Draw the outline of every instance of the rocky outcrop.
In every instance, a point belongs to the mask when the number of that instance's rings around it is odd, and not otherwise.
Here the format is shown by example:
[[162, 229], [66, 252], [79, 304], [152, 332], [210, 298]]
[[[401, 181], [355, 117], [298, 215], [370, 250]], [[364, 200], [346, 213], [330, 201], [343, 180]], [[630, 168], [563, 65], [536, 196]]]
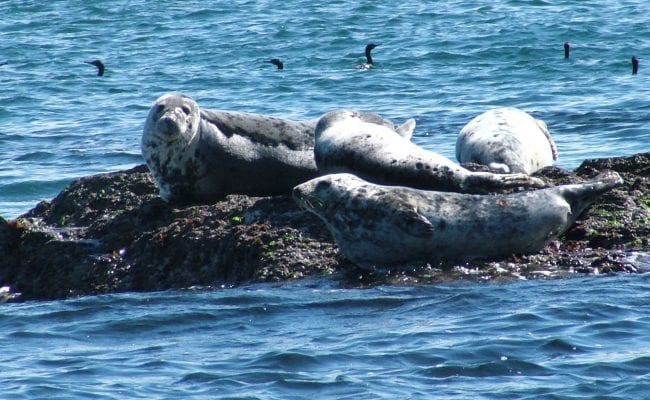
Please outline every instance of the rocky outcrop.
[[411, 282], [435, 282], [459, 279], [491, 280], [521, 278], [545, 278], [581, 273], [636, 272], [644, 262], [637, 259], [650, 249], [650, 152], [626, 157], [586, 161], [573, 172], [548, 167], [537, 174], [553, 184], [575, 182], [609, 169], [619, 172], [625, 181], [624, 186], [604, 195], [587, 211], [565, 235], [538, 254], [464, 265], [421, 265], [398, 270], [365, 271], [353, 267], [339, 254], [325, 226], [317, 217], [297, 207], [289, 196], [257, 198], [233, 195], [218, 203], [206, 205], [173, 206], [160, 201], [152, 178], [144, 165], [125, 171], [79, 178], [50, 202], [42, 202], [26, 214], [14, 220], [0, 219], [0, 285], [5, 287], [0, 293], [5, 299], [53, 299], [81, 295], [128, 291], [149, 291], [202, 286], [217, 286], [296, 279], [315, 274], [333, 274], [344, 285]]

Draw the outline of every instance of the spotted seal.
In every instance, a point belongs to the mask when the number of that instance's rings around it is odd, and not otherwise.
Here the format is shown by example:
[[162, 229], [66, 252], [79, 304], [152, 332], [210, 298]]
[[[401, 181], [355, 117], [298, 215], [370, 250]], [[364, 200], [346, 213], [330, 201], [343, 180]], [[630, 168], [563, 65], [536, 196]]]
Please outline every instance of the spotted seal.
[[343, 255], [354, 263], [363, 267], [401, 265], [411, 263], [435, 261], [463, 261], [537, 252], [571, 226], [579, 215], [601, 194], [621, 184], [622, 178], [615, 172], [606, 172], [590, 181], [510, 194], [482, 195], [419, 190], [405, 187], [376, 185], [346, 173], [322, 176], [296, 186], [293, 191], [293, 197], [297, 204], [321, 218], [328, 227]]
[[366, 121], [357, 112], [346, 110], [337, 110], [323, 115], [316, 124], [314, 153], [317, 166], [322, 175], [333, 173], [349, 172], [373, 183], [405, 186], [422, 189], [480, 193], [513, 187], [544, 187], [544, 181], [524, 174], [495, 174], [487, 172], [471, 172], [442, 155], [424, 149], [383, 126]]
[[[169, 93], [158, 98], [152, 106], [145, 122], [141, 144], [143, 157], [156, 181], [162, 199], [169, 202], [200, 203], [217, 201], [229, 194], [243, 194], [255, 196], [266, 196], [290, 193], [293, 187], [318, 175], [313, 153], [315, 120], [297, 121], [249, 113], [201, 109], [191, 97], [180, 93]], [[400, 126], [396, 126], [390, 121], [375, 114], [363, 112], [363, 118], [394, 130], [404, 137], [410, 137], [415, 126], [415, 121], [411, 120]]]
[[456, 141], [456, 158], [461, 163], [475, 163], [485, 165], [495, 171], [503, 173], [519, 173], [532, 174], [543, 167], [552, 165], [558, 158], [558, 151], [545, 122], [534, 118], [529, 114], [519, 109], [510, 107], [504, 107], [489, 110], [477, 116], [462, 128]]

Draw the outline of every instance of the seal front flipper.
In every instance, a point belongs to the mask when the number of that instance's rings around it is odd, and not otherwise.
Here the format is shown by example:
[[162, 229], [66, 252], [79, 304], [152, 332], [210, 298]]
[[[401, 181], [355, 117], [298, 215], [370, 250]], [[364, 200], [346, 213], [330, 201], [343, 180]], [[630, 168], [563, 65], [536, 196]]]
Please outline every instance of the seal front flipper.
[[426, 217], [418, 212], [416, 208], [410, 206], [410, 208], [404, 208], [397, 206], [393, 206], [399, 209], [395, 213], [393, 219], [396, 228], [397, 228], [406, 234], [415, 238], [424, 239], [430, 239], [433, 235], [435, 231], [434, 227]]
[[530, 176], [522, 173], [510, 174], [495, 174], [483, 172], [470, 172], [463, 181], [461, 189], [465, 192], [475, 192], [473, 193], [490, 192], [499, 189], [522, 187], [542, 188], [548, 186], [542, 179]]

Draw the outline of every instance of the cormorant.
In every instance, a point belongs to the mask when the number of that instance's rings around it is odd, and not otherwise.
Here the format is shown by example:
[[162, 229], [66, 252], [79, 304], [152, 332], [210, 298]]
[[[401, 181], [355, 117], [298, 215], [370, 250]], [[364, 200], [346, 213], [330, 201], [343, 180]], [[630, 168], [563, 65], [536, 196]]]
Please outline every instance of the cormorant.
[[365, 50], [365, 54], [367, 62], [364, 64], [362, 64], [355, 67], [358, 69], [366, 70], [374, 67], [373, 60], [371, 55], [371, 51], [376, 47], [380, 45], [381, 44], [377, 44], [371, 43], [366, 46]]
[[282, 70], [284, 65], [282, 61], [280, 59], [274, 58], [266, 62], [276, 65], [278, 70]]
[[570, 50], [571, 46], [569, 42], [565, 42], [564, 45], [564, 55], [565, 59], [568, 59], [570, 56]]
[[97, 60], [89, 61], [84, 61], [84, 63], [90, 64], [96, 66], [98, 71], [97, 76], [103, 76], [105, 68], [104, 64], [100, 60], [96, 59]]

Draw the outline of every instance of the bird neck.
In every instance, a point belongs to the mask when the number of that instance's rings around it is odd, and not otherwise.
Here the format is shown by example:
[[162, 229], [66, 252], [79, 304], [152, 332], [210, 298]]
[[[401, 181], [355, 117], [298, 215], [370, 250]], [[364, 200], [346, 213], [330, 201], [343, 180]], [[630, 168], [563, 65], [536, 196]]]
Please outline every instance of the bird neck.
[[369, 64], [373, 64], [373, 61], [371, 55], [371, 50], [369, 49], [368, 48], [365, 52], [366, 57], [368, 65]]

